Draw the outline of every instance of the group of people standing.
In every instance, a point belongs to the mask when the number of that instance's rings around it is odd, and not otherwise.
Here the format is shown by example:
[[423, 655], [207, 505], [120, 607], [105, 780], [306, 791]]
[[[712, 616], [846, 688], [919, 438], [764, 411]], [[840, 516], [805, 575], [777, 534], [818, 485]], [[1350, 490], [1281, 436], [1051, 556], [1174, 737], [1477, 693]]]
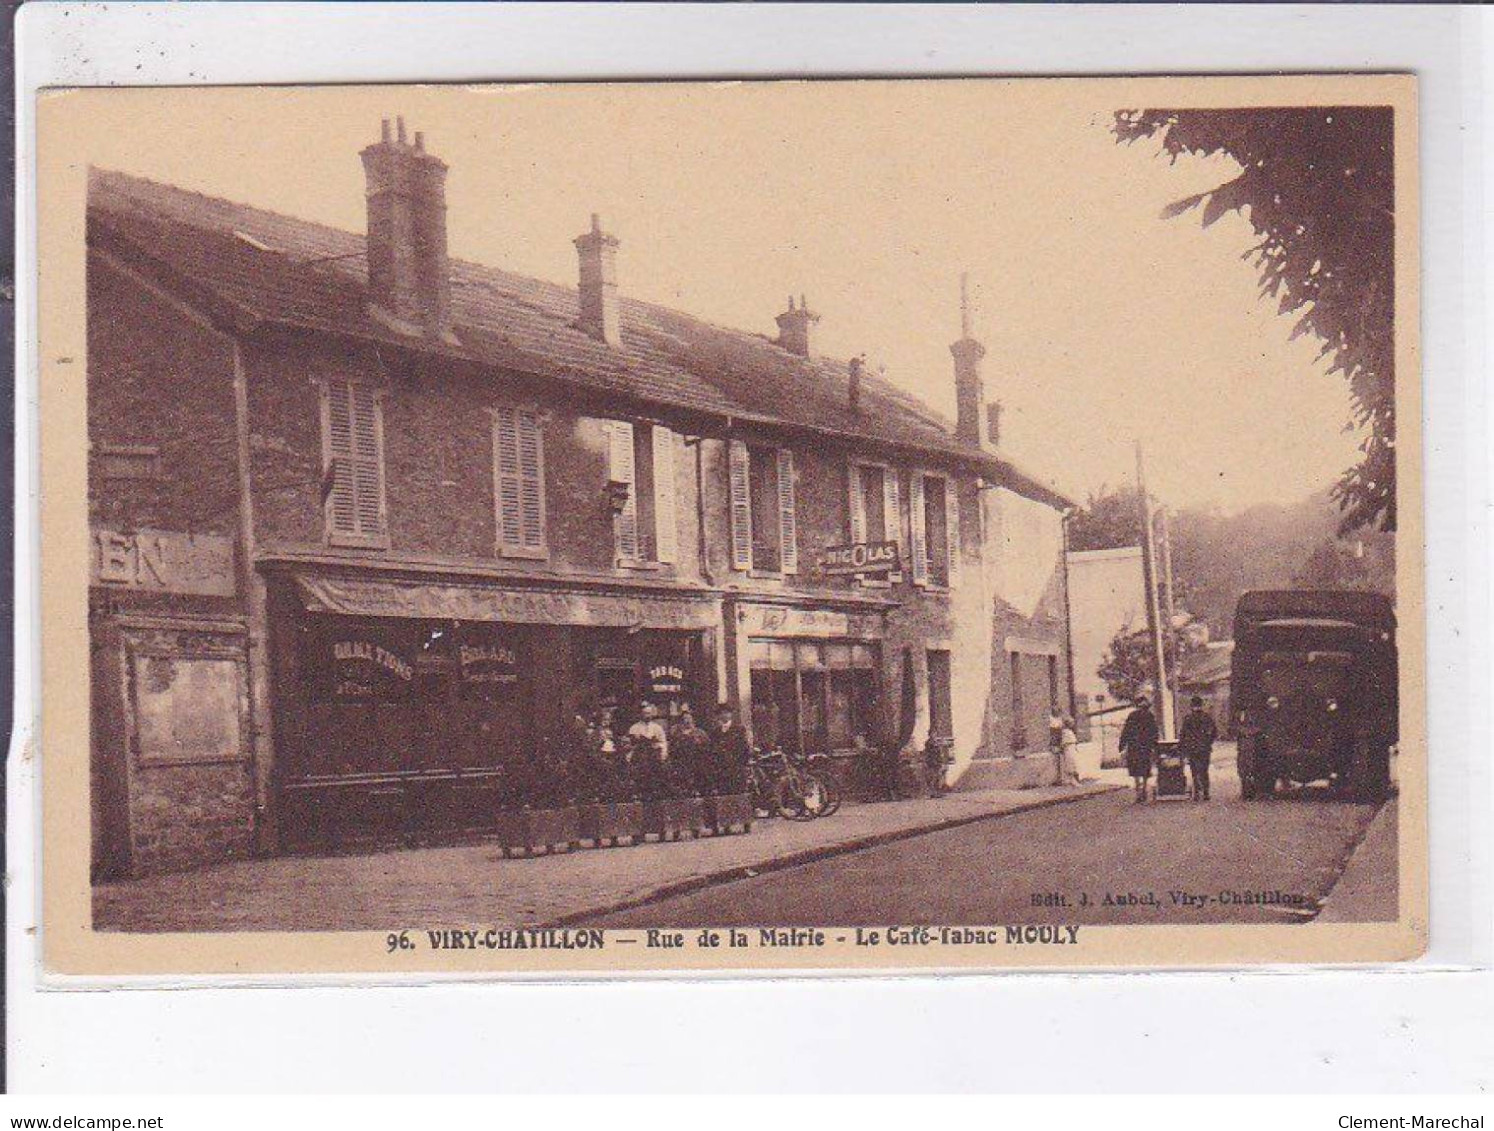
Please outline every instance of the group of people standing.
[[636, 720], [619, 735], [615, 707], [604, 707], [574, 720], [572, 790], [576, 796], [599, 801], [651, 800], [673, 797], [718, 795], [746, 792], [751, 749], [743, 729], [730, 706], [719, 706], [706, 729], [699, 727], [689, 704], [682, 704], [674, 717], [666, 720], [655, 703], [643, 701]]
[[[1149, 700], [1143, 696], [1136, 701], [1135, 709], [1128, 715], [1121, 731], [1119, 746], [1125, 757], [1127, 769], [1133, 780], [1136, 803], [1143, 803], [1148, 799], [1150, 779], [1159, 742], [1159, 728]], [[1191, 797], [1196, 801], [1208, 801], [1210, 794], [1210, 765], [1213, 745], [1217, 738], [1216, 726], [1199, 696], [1193, 696], [1179, 733], [1178, 746], [1189, 767]]]

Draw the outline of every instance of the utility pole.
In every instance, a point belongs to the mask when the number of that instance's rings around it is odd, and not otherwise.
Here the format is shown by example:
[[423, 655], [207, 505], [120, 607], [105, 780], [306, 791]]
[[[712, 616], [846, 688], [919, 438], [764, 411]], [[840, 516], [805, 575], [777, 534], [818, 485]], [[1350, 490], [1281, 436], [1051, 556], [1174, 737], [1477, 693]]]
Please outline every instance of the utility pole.
[[1181, 677], [1181, 667], [1175, 620], [1174, 587], [1170, 535], [1170, 519], [1166, 509], [1162, 508], [1156, 513], [1161, 525], [1162, 587], [1162, 596], [1165, 625], [1166, 656], [1171, 656], [1172, 670], [1163, 674], [1167, 677], [1166, 698], [1170, 707], [1171, 719], [1175, 721], [1179, 712], [1178, 687]]
[[1139, 438], [1136, 442], [1136, 470], [1139, 514], [1142, 537], [1144, 582], [1147, 600], [1146, 613], [1152, 655], [1154, 697], [1156, 701], [1161, 741], [1171, 742], [1174, 738], [1172, 705], [1167, 687], [1165, 654], [1163, 646], [1161, 616], [1158, 600], [1157, 567], [1153, 537], [1153, 518], [1150, 497], [1146, 489], [1142, 448]]

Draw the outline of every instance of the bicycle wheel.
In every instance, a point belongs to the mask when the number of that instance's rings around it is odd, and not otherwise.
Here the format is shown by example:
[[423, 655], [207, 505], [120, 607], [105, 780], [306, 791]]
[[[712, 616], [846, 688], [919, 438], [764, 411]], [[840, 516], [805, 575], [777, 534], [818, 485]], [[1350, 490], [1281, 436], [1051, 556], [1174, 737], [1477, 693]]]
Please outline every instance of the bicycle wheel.
[[837, 778], [833, 770], [830, 759], [822, 755], [810, 758], [808, 773], [818, 778], [823, 786], [825, 797], [818, 816], [831, 816], [840, 806], [842, 797]]
[[813, 814], [806, 814], [804, 800], [800, 788], [793, 775], [786, 774], [778, 779], [774, 787], [774, 807], [778, 815], [788, 820], [806, 820], [813, 819]]
[[800, 813], [797, 819], [804, 820], [812, 820], [827, 815], [832, 797], [831, 791], [825, 779], [812, 772], [800, 772], [796, 791], [799, 798]]
[[817, 774], [824, 791], [824, 803], [818, 815], [820, 817], [827, 817], [832, 815], [839, 809], [842, 799], [842, 795], [834, 778], [828, 774], [822, 775]]

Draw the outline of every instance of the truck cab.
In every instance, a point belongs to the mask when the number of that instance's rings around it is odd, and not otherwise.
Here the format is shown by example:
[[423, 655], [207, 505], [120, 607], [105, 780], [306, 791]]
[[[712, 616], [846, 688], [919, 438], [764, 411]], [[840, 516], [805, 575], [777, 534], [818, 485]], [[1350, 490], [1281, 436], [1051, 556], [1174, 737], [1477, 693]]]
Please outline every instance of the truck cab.
[[1269, 797], [1280, 783], [1302, 785], [1323, 781], [1339, 792], [1367, 801], [1382, 797], [1390, 784], [1390, 755], [1398, 736], [1398, 688], [1394, 609], [1389, 597], [1365, 592], [1288, 590], [1249, 592], [1242, 596], [1236, 609], [1231, 677], [1231, 710], [1237, 731], [1242, 798]]

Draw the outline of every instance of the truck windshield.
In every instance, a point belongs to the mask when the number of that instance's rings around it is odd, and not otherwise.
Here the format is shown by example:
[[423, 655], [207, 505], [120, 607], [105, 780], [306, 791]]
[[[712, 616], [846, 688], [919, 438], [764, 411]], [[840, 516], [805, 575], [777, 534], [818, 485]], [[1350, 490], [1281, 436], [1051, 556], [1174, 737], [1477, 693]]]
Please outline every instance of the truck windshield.
[[[1337, 698], [1345, 696], [1349, 687], [1349, 673], [1346, 659], [1338, 659], [1336, 653], [1333, 660], [1309, 659], [1310, 654], [1306, 653], [1291, 657], [1273, 656], [1263, 667], [1261, 673], [1261, 688], [1266, 695], [1282, 697], [1308, 695]], [[1315, 657], [1326, 655], [1318, 652]]]

